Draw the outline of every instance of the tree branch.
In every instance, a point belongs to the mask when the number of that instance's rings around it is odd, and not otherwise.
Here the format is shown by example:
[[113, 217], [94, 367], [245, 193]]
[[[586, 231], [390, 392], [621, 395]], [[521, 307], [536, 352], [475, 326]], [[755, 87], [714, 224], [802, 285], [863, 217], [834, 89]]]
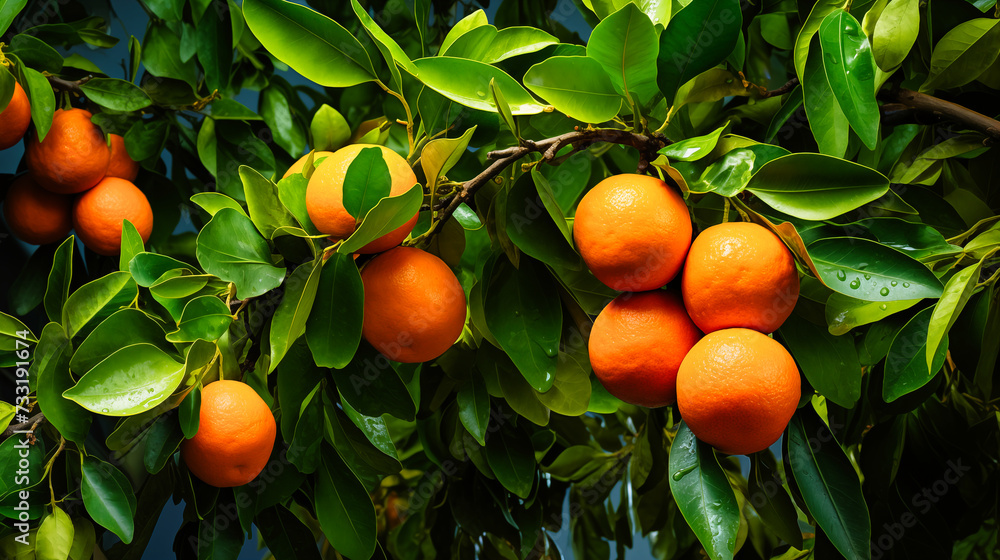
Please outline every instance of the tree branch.
[[899, 89], [881, 92], [880, 97], [885, 100], [897, 103], [914, 110], [915, 112], [946, 119], [969, 128], [983, 133], [994, 141], [1000, 140], [1000, 122], [966, 107], [928, 95], [906, 89]]
[[46, 420], [46, 419], [43, 413], [38, 413], [30, 418], [25, 422], [8, 426], [6, 430], [3, 432], [2, 439], [5, 439], [13, 434], [17, 431], [21, 431], [31, 427], [33, 432], [34, 427]]
[[494, 160], [485, 170], [475, 177], [464, 183], [457, 193], [450, 197], [434, 227], [424, 235], [430, 235], [451, 217], [460, 204], [467, 201], [482, 187], [519, 159], [531, 153], [541, 153], [543, 161], [552, 163], [558, 151], [565, 146], [573, 146], [574, 152], [596, 143], [608, 142], [631, 146], [637, 149], [640, 154], [639, 172], [644, 170], [650, 161], [656, 158], [657, 151], [672, 142], [661, 135], [646, 135], [619, 129], [588, 129], [576, 131], [539, 141], [523, 140], [521, 145], [491, 152], [487, 156], [487, 160]]
[[89, 76], [76, 81], [69, 81], [53, 75], [47, 75], [46, 77], [53, 89], [58, 90], [67, 91], [79, 94], [84, 94], [80, 86], [91, 79]]
[[765, 91], [761, 94], [763, 98], [766, 98], [783, 95], [792, 91], [795, 87], [799, 85], [799, 79], [796, 77], [790, 80], [780, 87], [774, 90]]

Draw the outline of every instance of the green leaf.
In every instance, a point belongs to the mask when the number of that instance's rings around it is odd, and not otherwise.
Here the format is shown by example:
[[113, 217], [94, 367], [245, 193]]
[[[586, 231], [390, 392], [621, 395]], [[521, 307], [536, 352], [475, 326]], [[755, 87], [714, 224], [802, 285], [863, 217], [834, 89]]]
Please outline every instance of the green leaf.
[[145, 450], [143, 456], [143, 463], [148, 473], [155, 474], [161, 471], [169, 460], [177, 450], [184, 438], [183, 433], [173, 414], [163, 414], [157, 418], [147, 432], [145, 439]]
[[42, 335], [34, 352], [31, 374], [35, 381], [38, 403], [48, 420], [59, 432], [65, 438], [82, 446], [90, 429], [92, 416], [77, 404], [63, 397], [63, 392], [73, 386], [74, 381], [70, 371], [70, 357], [73, 353], [71, 344], [59, 324], [50, 322], [43, 328]]
[[671, 18], [659, 39], [659, 50], [656, 64], [658, 89], [670, 100], [682, 85], [703, 72], [720, 64], [733, 52], [738, 40], [742, 24], [742, 14], [738, 0], [705, 0], [690, 3]]
[[476, 61], [444, 56], [414, 60], [419, 71], [418, 80], [442, 95], [464, 106], [483, 111], [498, 112], [490, 92], [490, 82], [494, 81], [510, 104], [513, 115], [528, 115], [540, 113], [545, 109], [545, 105], [539, 103], [512, 77], [498, 68]]
[[442, 50], [439, 54], [454, 57], [469, 59], [492, 64], [520, 55], [536, 52], [548, 46], [558, 44], [557, 38], [539, 29], [525, 26], [511, 26], [498, 31], [494, 25], [482, 25], [470, 30], [457, 39], [446, 51]]
[[370, 558], [376, 546], [376, 516], [374, 506], [365, 488], [336, 452], [327, 446], [323, 446], [323, 465], [317, 472], [315, 496], [315, 508], [320, 527], [332, 545], [337, 551], [350, 558]]
[[416, 75], [417, 70], [406, 53], [392, 37], [378, 26], [369, 14], [366, 8], [362, 7], [356, 0], [352, 0], [351, 4], [354, 12], [361, 22], [366, 31], [377, 44], [390, 67], [400, 66], [412, 75]]
[[505, 424], [486, 441], [485, 451], [487, 461], [498, 481], [508, 490], [523, 499], [527, 499], [531, 492], [535, 477], [536, 464], [530, 439], [519, 430], [509, 424]]
[[449, 30], [440, 47], [439, 53], [445, 53], [460, 37], [477, 28], [488, 25], [488, 20], [484, 11], [480, 9], [468, 15], [458, 22]]
[[193, 58], [184, 62], [178, 55], [181, 49], [181, 38], [176, 34], [164, 23], [150, 22], [142, 42], [141, 58], [143, 67], [153, 76], [181, 80], [193, 88], [197, 86], [198, 68]]
[[312, 142], [312, 148], [317, 151], [335, 151], [347, 143], [351, 135], [351, 129], [345, 118], [334, 108], [324, 103], [318, 108], [313, 116], [310, 126]]
[[764, 138], [764, 142], [772, 143], [779, 132], [787, 130], [785, 127], [787, 123], [799, 110], [803, 105], [803, 87], [800, 85], [794, 88], [782, 104], [780, 108], [775, 114], [770, 123]]
[[6, 402], [0, 402], [0, 429], [6, 430], [17, 413], [17, 408], [13, 405]]
[[201, 387], [199, 384], [191, 390], [178, 407], [178, 412], [179, 422], [183, 436], [187, 439], [193, 438], [197, 433], [200, 423]]
[[812, 517], [840, 553], [849, 558], [869, 558], [871, 530], [868, 509], [862, 494], [860, 481], [850, 461], [827, 426], [806, 406], [794, 415], [787, 429], [788, 447], [788, 460], [797, 485]]
[[553, 105], [556, 109], [570, 117], [588, 123], [602, 123], [613, 119], [619, 112], [622, 102], [611, 80], [599, 62], [592, 58], [584, 56], [556, 56], [547, 59], [531, 67], [524, 76], [524, 83], [527, 88]]
[[558, 295], [546, 270], [527, 259], [523, 259], [519, 270], [505, 260], [498, 262], [484, 302], [487, 326], [528, 382], [535, 390], [543, 392], [549, 390], [554, 383], [558, 361], [558, 349], [562, 323], [562, 310]]
[[0, 5], [0, 35], [6, 34], [7, 31], [14, 19], [23, 9], [27, 3], [27, 0], [4, 0]]
[[[658, 56], [660, 49], [652, 22], [634, 3], [627, 3], [624, 7], [604, 19], [594, 28], [587, 45], [587, 57], [596, 60], [604, 68], [616, 91], [626, 99], [632, 107], [648, 105], [659, 92], [657, 85]], [[676, 84], [675, 89], [687, 80], [683, 79]], [[676, 76], [684, 74], [681, 69]], [[581, 67], [579, 73], [586, 73]]]
[[243, 299], [261, 295], [281, 284], [285, 275], [285, 269], [273, 265], [267, 242], [260, 236], [250, 219], [233, 209], [220, 209], [199, 234], [197, 240], [197, 259], [206, 271], [236, 285], [238, 296]]
[[197, 525], [198, 537], [197, 556], [198, 560], [237, 560], [240, 554], [244, 542], [246, 538], [237, 519], [231, 517], [233, 510], [238, 507], [233, 501], [224, 502], [220, 500], [205, 519]]
[[834, 403], [846, 408], [852, 408], [861, 396], [862, 371], [855, 345], [852, 337], [831, 335], [826, 329], [800, 317], [796, 314], [792, 314], [781, 327], [780, 334], [809, 383], [821, 394]]
[[134, 529], [133, 517], [136, 509], [136, 500], [132, 487], [124, 475], [115, 467], [92, 456], [83, 457], [81, 472], [81, 490], [83, 501], [87, 511], [95, 522], [111, 531], [127, 544], [132, 541]]
[[220, 193], [214, 192], [204, 192], [193, 195], [190, 200], [197, 205], [213, 216], [220, 210], [224, 208], [229, 208], [237, 211], [249, 217], [241, 205], [236, 201], [230, 197]]
[[[218, 180], [217, 188], [220, 192], [239, 200], [244, 200], [243, 186], [238, 171], [240, 166], [246, 165], [256, 170], [265, 176], [272, 176], [276, 167], [274, 156], [267, 144], [255, 134], [247, 123], [233, 120], [215, 121], [215, 148], [206, 148], [206, 152], [210, 151], [215, 152], [211, 159], [212, 166], [206, 165]], [[199, 155], [203, 152], [199, 142]]]
[[108, 78], [94, 78], [79, 86], [89, 99], [101, 106], [116, 111], [128, 112], [136, 111], [149, 106], [152, 102], [146, 93], [140, 88], [124, 80]]
[[[506, 224], [505, 231], [512, 242], [528, 255], [550, 265], [573, 269], [581, 269], [580, 258], [553, 220], [550, 214], [542, 213], [541, 209], [545, 206], [540, 196], [541, 189], [536, 189], [534, 178], [539, 174], [523, 174], [510, 188], [505, 207]], [[566, 222], [565, 218], [560, 217], [562, 221]]]
[[945, 285], [940, 299], [935, 305], [928, 327], [928, 333], [926, 349], [926, 359], [928, 368], [932, 368], [934, 360], [938, 357], [940, 346], [976, 289], [980, 274], [984, 262], [982, 259], [977, 265], [964, 268], [952, 276]]
[[751, 178], [746, 188], [774, 209], [796, 217], [808, 220], [826, 220], [855, 209], [879, 198], [888, 191], [889, 181], [885, 176], [872, 169], [846, 160], [820, 154], [794, 153], [769, 161]]
[[272, 319], [269, 338], [271, 355], [270, 371], [273, 371], [290, 347], [305, 331], [308, 318], [312, 310], [320, 280], [323, 261], [321, 256], [311, 263], [303, 263], [294, 270], [285, 283], [283, 296]]
[[427, 183], [427, 187], [430, 192], [435, 193], [441, 176], [446, 175], [459, 161], [461, 157], [465, 153], [471, 139], [477, 127], [468, 128], [459, 138], [438, 138], [427, 142], [420, 154], [420, 161]]
[[222, 336], [233, 322], [233, 314], [220, 297], [206, 295], [193, 298], [185, 304], [176, 330], [166, 335], [166, 340], [175, 344], [195, 341], [199, 339], [210, 341], [216, 341]]
[[[29, 438], [22, 434], [6, 438], [0, 445], [0, 467], [4, 472], [15, 473], [19, 470], [24, 471], [21, 476], [10, 476], [0, 478], [0, 498], [15, 496], [18, 491], [30, 488], [44, 481], [43, 472], [45, 460], [45, 447], [42, 439], [33, 445], [29, 444]], [[7, 511], [5, 517], [13, 517], [18, 514], [10, 515]], [[27, 465], [23, 464], [26, 459]]]
[[306, 339], [316, 363], [321, 366], [340, 369], [350, 363], [356, 352], [361, 339], [363, 316], [364, 289], [360, 274], [350, 254], [334, 253], [323, 266], [312, 311], [306, 324]]
[[224, 91], [228, 87], [233, 59], [233, 26], [230, 20], [231, 16], [226, 0], [213, 0], [208, 9], [204, 11], [196, 26], [196, 52], [198, 60], [204, 70], [205, 82], [210, 92], [216, 90]]
[[711, 154], [715, 149], [719, 142], [721, 136], [728, 126], [722, 126], [707, 135], [692, 137], [669, 145], [659, 150], [659, 154], [666, 156], [671, 161], [682, 161], [687, 162], [699, 160]]
[[243, 185], [250, 218], [259, 231], [265, 238], [270, 239], [277, 228], [296, 225], [294, 218], [286, 209], [280, 201], [278, 189], [276, 185], [257, 171], [247, 166], [240, 166], [239, 175]]
[[390, 196], [392, 179], [380, 148], [373, 147], [362, 149], [350, 164], [345, 175], [343, 187], [343, 206], [351, 216], [356, 218], [364, 216], [383, 198]]
[[371, 345], [365, 344], [359, 350], [353, 361], [341, 370], [333, 370], [332, 375], [343, 400], [350, 405], [353, 409], [367, 416], [378, 416], [386, 413], [407, 421], [413, 420], [416, 412], [415, 405], [403, 381], [387, 359], [376, 351]]
[[418, 183], [401, 195], [382, 198], [365, 216], [353, 234], [340, 245], [338, 252], [345, 254], [354, 253], [372, 241], [398, 228], [407, 222], [418, 212], [423, 199], [423, 190]]
[[131, 416], [152, 408], [166, 400], [184, 377], [185, 367], [153, 344], [141, 343], [125, 347], [112, 354], [92, 368], [74, 386], [63, 393], [65, 397], [71, 399], [92, 412], [110, 416]]
[[804, 78], [808, 73], [806, 69], [806, 63], [809, 56], [810, 46], [813, 36], [817, 34], [824, 19], [830, 14], [841, 8], [845, 4], [840, 0], [820, 0], [813, 5], [796, 38], [793, 51], [793, 57], [796, 74], [806, 83]]
[[964, 85], [974, 80], [994, 63], [1000, 53], [1000, 20], [989, 18], [979, 18], [960, 23], [947, 32], [936, 44], [931, 56], [929, 73], [927, 79], [920, 87], [920, 92], [928, 92], [936, 89], [953, 88]]
[[537, 395], [538, 400], [552, 411], [565, 416], [578, 416], [587, 412], [590, 402], [592, 389], [589, 372], [571, 354], [560, 354], [554, 382], [552, 388], [545, 392]]
[[62, 324], [67, 334], [71, 338], [97, 325], [101, 320], [134, 301], [138, 294], [138, 287], [130, 274], [125, 272], [113, 272], [81, 287], [68, 298], [62, 312]]
[[129, 52], [128, 67], [128, 77], [130, 82], [134, 82], [137, 76], [141, 60], [142, 49], [139, 40], [134, 36], [130, 36], [128, 47]]
[[72, 275], [72, 267], [75, 242], [75, 236], [70, 236], [58, 246], [53, 257], [52, 267], [49, 272], [46, 285], [45, 295], [43, 300], [46, 313], [50, 320], [57, 321], [61, 319], [64, 306], [69, 296], [69, 292]]
[[900, 218], [888, 217], [872, 218], [859, 221], [858, 225], [868, 230], [876, 239], [880, 243], [903, 252], [916, 259], [921, 260], [928, 257], [955, 253], [961, 251], [958, 246], [950, 244], [941, 233], [932, 227], [923, 224], [906, 221]]
[[142, 162], [153, 158], [157, 158], [164, 148], [170, 131], [169, 123], [163, 120], [145, 121], [137, 120], [124, 135], [126, 149], [130, 158], [136, 161]]
[[96, 543], [96, 535], [93, 525], [88, 518], [79, 517], [73, 520], [74, 530], [74, 537], [69, 557], [70, 560], [86, 560], [91, 557], [92, 552]]
[[369, 442], [387, 456], [398, 460], [398, 454], [389, 431], [385, 420], [380, 416], [370, 416], [359, 413], [347, 402], [342, 401], [342, 405], [347, 416], [358, 429], [362, 431]]
[[246, 121], [255, 120], [262, 120], [261, 116], [241, 103], [233, 99], [227, 98], [217, 99], [207, 105], [204, 111], [206, 115], [215, 120], [242, 120]]
[[885, 402], [891, 402], [924, 386], [931, 381], [942, 368], [947, 355], [948, 345], [948, 337], [945, 333], [930, 362], [926, 358], [929, 326], [933, 312], [933, 308], [927, 308], [912, 317], [893, 339], [884, 366], [885, 374], [882, 395]]
[[200, 273], [190, 265], [168, 256], [147, 252], [142, 252], [134, 256], [129, 265], [129, 272], [140, 287], [151, 287], [159, 281], [168, 271], [177, 270], [195, 275]]
[[312, 531], [290, 511], [282, 505], [276, 505], [261, 511], [254, 517], [265, 545], [276, 560], [321, 560]]
[[53, 505], [51, 514], [44, 518], [35, 537], [35, 559], [40, 560], [67, 560], [73, 544], [75, 530], [71, 519], [59, 506]]
[[720, 466], [711, 446], [698, 440], [683, 421], [670, 448], [668, 472], [670, 489], [678, 508], [711, 560], [732, 559], [735, 548], [740, 517], [737, 502], [725, 473]]
[[47, 72], [51, 74], [57, 74], [62, 70], [63, 58], [54, 48], [38, 38], [29, 34], [21, 33], [13, 37], [8, 48], [10, 53], [14, 54], [26, 65], [41, 72]]
[[490, 417], [490, 398], [485, 383], [479, 375], [473, 374], [457, 393], [457, 402], [459, 410], [459, 417], [462, 424], [481, 446], [486, 446], [486, 435]]
[[795, 507], [788, 493], [784, 488], [773, 454], [768, 449], [752, 455], [751, 469], [748, 479], [748, 500], [767, 526], [781, 538], [795, 547], [802, 547], [802, 532], [798, 525]]
[[874, 28], [874, 32], [871, 37], [873, 57], [878, 67], [887, 72], [892, 70], [902, 63], [914, 45], [918, 35], [920, 18], [919, 7], [919, 0], [893, 0], [888, 3], [879, 16]]
[[809, 245], [808, 251], [823, 283], [835, 291], [861, 300], [883, 302], [940, 297], [943, 287], [935, 275], [922, 264], [903, 253], [875, 242], [859, 238], [838, 237], [821, 239]]
[[376, 79], [376, 74], [366, 50], [349, 31], [333, 20], [304, 6], [282, 0], [251, 0], [243, 2], [243, 11], [248, 27], [269, 52], [308, 79], [322, 86], [333, 87], [348, 87]]
[[521, 138], [520, 133], [520, 129], [517, 122], [512, 114], [510, 106], [502, 92], [497, 85], [495, 79], [491, 79], [489, 86], [492, 98], [503, 123], [505, 123], [510, 131], [514, 134], [515, 138]]
[[51, 126], [56, 106], [54, 93], [50, 84], [45, 76], [32, 68], [22, 67], [21, 71], [24, 77], [22, 84], [28, 95], [31, 108], [32, 121], [36, 130], [37, 138], [40, 142], [44, 140]]
[[129, 272], [129, 266], [131, 261], [136, 255], [145, 251], [144, 243], [140, 235], [134, 225], [126, 218], [123, 222], [122, 232], [121, 249], [119, 260], [119, 270], [125, 272]]
[[[25, 343], [36, 342], [37, 340], [28, 328], [18, 319], [5, 313], [0, 312], [0, 351], [12, 353], [26, 349]], [[25, 357], [17, 356], [18, 359], [28, 359]]]
[[825, 308], [825, 316], [830, 334], [837, 336], [845, 334], [855, 327], [877, 322], [898, 312], [912, 307], [921, 301], [917, 299], [886, 302], [877, 302], [861, 300], [839, 293], [834, 293], [827, 300]]
[[813, 50], [806, 61], [804, 73], [801, 77], [803, 102], [811, 132], [817, 143], [820, 152], [835, 157], [843, 157], [846, 153], [850, 136], [850, 124], [835, 95], [825, 71], [825, 61], [821, 50], [818, 36], [813, 42]]
[[15, 90], [15, 86], [16, 80], [9, 70], [5, 66], [0, 72], [0, 112], [4, 111], [7, 108]]
[[310, 235], [318, 235], [319, 233], [309, 217], [305, 202], [305, 195], [308, 183], [306, 176], [300, 173], [296, 173], [284, 178], [277, 184], [279, 200], [293, 216], [298, 224]]
[[275, 79], [270, 86], [261, 91], [259, 109], [273, 136], [273, 141], [291, 155], [298, 156], [305, 151], [307, 144], [307, 135], [303, 123], [297, 118], [296, 111], [292, 105], [295, 101], [295, 94], [286, 83]]
[[820, 27], [819, 35], [823, 56], [823, 65], [831, 88], [851, 126], [868, 148], [874, 150], [879, 137], [880, 112], [875, 97], [875, 64], [867, 38], [861, 29], [860, 23], [845, 10], [837, 10], [826, 17]]

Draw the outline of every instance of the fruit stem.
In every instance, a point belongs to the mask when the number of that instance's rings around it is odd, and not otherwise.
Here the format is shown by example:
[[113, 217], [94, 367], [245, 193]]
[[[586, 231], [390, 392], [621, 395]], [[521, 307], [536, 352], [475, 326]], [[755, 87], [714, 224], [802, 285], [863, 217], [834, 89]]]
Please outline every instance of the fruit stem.
[[416, 147], [414, 140], [413, 122], [413, 118], [411, 110], [406, 100], [401, 94], [394, 91], [387, 86], [380, 80], [376, 80], [376, 83], [387, 93], [398, 99], [403, 106], [406, 116], [406, 125], [409, 149], [407, 160], [411, 159], [415, 151]]

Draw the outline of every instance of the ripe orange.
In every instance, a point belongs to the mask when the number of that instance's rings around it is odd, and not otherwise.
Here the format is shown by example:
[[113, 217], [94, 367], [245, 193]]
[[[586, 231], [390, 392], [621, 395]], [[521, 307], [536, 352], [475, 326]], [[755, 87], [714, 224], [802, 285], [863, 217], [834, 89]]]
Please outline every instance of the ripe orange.
[[143, 241], [148, 241], [153, 227], [153, 212], [145, 195], [133, 184], [127, 180], [115, 177], [107, 177], [96, 186], [77, 197], [73, 209], [73, 224], [77, 233], [86, 246], [99, 254], [108, 256], [120, 254], [123, 220], [127, 219], [135, 226]]
[[72, 227], [72, 211], [73, 197], [52, 193], [38, 186], [29, 174], [25, 174], [14, 180], [6, 196], [4, 203], [4, 215], [9, 229], [16, 237], [28, 243], [41, 245], [59, 241], [66, 237]]
[[9, 148], [16, 144], [24, 135], [31, 121], [30, 104], [27, 96], [21, 85], [15, 81], [15, 86], [13, 94], [7, 106], [0, 114], [0, 150]]
[[206, 385], [202, 390], [198, 433], [191, 439], [184, 441], [181, 446], [181, 456], [192, 473], [207, 484], [217, 487], [234, 487], [249, 483], [261, 472], [266, 465], [275, 441], [276, 423], [266, 403], [248, 384], [232, 380], [221, 380]]
[[361, 273], [365, 293], [364, 304], [363, 337], [389, 359], [406, 363], [426, 362], [443, 354], [460, 337], [466, 318], [466, 300], [464, 290], [455, 275], [441, 259], [431, 254], [412, 247], [397, 247], [377, 256], [365, 265]]
[[679, 194], [659, 179], [645, 175], [621, 174], [604, 179], [586, 194], [578, 205], [573, 230], [574, 241], [586, 265], [601, 282], [616, 290], [637, 292], [657, 289], [669, 282], [681, 269], [691, 241], [692, 227], [687, 207]]
[[110, 161], [106, 176], [122, 178], [134, 183], [139, 171], [139, 163], [131, 159], [125, 147], [124, 140], [122, 136], [115, 134], [110, 134], [111, 144], [111, 152]]
[[682, 276], [682, 294], [689, 314], [702, 331], [706, 333], [725, 328], [742, 327], [768, 333], [775, 331], [791, 314], [799, 295], [799, 279], [792, 254], [777, 236], [762, 226], [745, 222], [722, 223], [708, 228], [697, 236], [691, 246]]
[[[282, 177], [285, 178], [295, 173], [302, 173], [306, 161], [309, 156], [308, 154], [292, 164]], [[313, 151], [313, 159], [314, 167], [322, 159], [333, 155], [333, 152], [327, 151]]]
[[[349, 166], [362, 149], [374, 147], [379, 148], [388, 167], [392, 180], [389, 194], [393, 196], [402, 194], [418, 183], [416, 177], [406, 160], [386, 147], [375, 145], [356, 144], [344, 147], [326, 158], [315, 170], [308, 183], [306, 194], [306, 206], [310, 219], [320, 232], [329, 235], [335, 240], [347, 238], [355, 231], [357, 222], [364, 216], [352, 217], [343, 206], [343, 185]], [[373, 241], [357, 252], [366, 254], [382, 252], [398, 245], [409, 235], [416, 223], [418, 214], [415, 214], [409, 221], [395, 230]]]
[[92, 113], [81, 109], [59, 110], [54, 113], [52, 126], [42, 143], [34, 136], [27, 144], [26, 153], [27, 167], [40, 185], [50, 191], [66, 194], [78, 193], [93, 187], [105, 177], [110, 161], [111, 151], [100, 128], [91, 122]]
[[626, 402], [652, 408], [674, 403], [676, 399], [676, 380], [678, 368], [688, 351], [700, 339], [701, 334], [687, 315], [680, 297], [676, 293], [659, 290], [647, 292], [622, 294], [605, 307], [594, 322], [589, 341], [590, 360], [594, 373], [609, 393]]
[[681, 364], [677, 377], [677, 403], [682, 417], [694, 434], [701, 440], [728, 454], [750, 454], [767, 448], [778, 440], [795, 411], [801, 395], [800, 378], [794, 359], [781, 344], [765, 335], [751, 329], [733, 328], [707, 333], [688, 353]]

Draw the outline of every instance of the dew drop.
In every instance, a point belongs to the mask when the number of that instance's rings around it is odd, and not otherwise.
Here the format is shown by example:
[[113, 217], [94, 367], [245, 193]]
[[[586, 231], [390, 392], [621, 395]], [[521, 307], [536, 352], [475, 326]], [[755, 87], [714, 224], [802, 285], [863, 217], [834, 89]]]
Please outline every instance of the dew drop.
[[687, 467], [676, 472], [672, 476], [673, 481], [678, 481], [689, 473], [693, 471], [695, 467], [694, 465]]
[[859, 279], [855, 278], [849, 285], [851, 289], [857, 289], [860, 287], [861, 283]]
[[485, 92], [480, 90], [479, 89], [476, 93], [477, 96], [481, 98], [485, 98], [486, 96]]
[[907, 282], [903, 282], [902, 287], [905, 288], [909, 288], [910, 286], [911, 285]]
[[897, 281], [891, 281], [890, 284], [893, 287], [897, 286]]
[[868, 273], [864, 274], [864, 279], [866, 280], [870, 280], [871, 278], [871, 274], [866, 274]]
[[841, 270], [837, 272], [837, 279], [841, 281], [846, 281], [847, 275], [845, 271]]
[[102, 408], [102, 412], [104, 413], [108, 413], [109, 411], [110, 410], [106, 408]]
[[880, 291], [880, 293], [883, 297], [888, 295], [890, 291], [888, 287], [883, 287]]
[[879, 309], [883, 311], [887, 310], [887, 305], [883, 303], [879, 307]]

